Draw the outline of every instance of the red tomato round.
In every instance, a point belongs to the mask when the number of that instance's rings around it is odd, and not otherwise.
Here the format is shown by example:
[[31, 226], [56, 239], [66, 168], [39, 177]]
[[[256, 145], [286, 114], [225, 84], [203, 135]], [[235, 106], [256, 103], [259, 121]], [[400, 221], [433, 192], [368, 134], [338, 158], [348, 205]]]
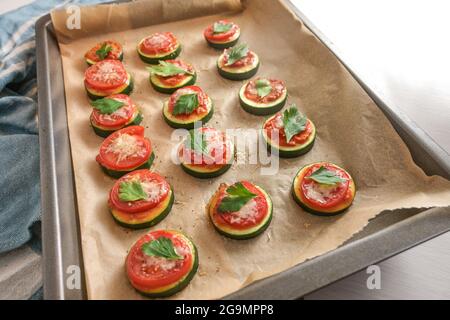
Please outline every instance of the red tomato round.
[[204, 37], [208, 40], [212, 42], [216, 41], [220, 42], [224, 42], [232, 38], [240, 30], [239, 26], [227, 20], [220, 20], [215, 23], [228, 24], [232, 24], [232, 25], [231, 29], [225, 32], [221, 33], [214, 33], [214, 24], [211, 25], [207, 27], [204, 31]]
[[[159, 288], [173, 284], [188, 274], [192, 265], [193, 255], [189, 246], [184, 238], [180, 234], [162, 230], [158, 230], [149, 233], [140, 238], [131, 248], [126, 260], [126, 264], [127, 274], [130, 281], [138, 290], [144, 291]], [[144, 254], [141, 247], [146, 243], [161, 237], [165, 237], [171, 240], [178, 254], [184, 258], [176, 260], [169, 260], [159, 257], [151, 257]]]
[[114, 99], [125, 104], [117, 110], [111, 114], [105, 114], [101, 113], [98, 109], [94, 108], [91, 114], [91, 120], [95, 125], [106, 128], [117, 128], [126, 125], [138, 111], [131, 99], [128, 95], [121, 94], [117, 94], [106, 97], [109, 99]]
[[168, 53], [175, 50], [178, 45], [178, 41], [172, 32], [166, 32], [162, 33], [155, 33], [145, 38], [140, 44], [140, 51], [146, 54], [153, 55], [157, 55], [161, 54]]
[[[283, 95], [286, 90], [286, 87], [283, 81], [274, 79], [263, 79], [257, 78], [259, 79], [252, 80], [247, 83], [244, 93], [246, 98], [252, 101], [259, 103], [269, 103], [278, 99]], [[271, 92], [267, 95], [263, 97], [260, 97], [257, 92], [256, 83], [257, 80], [269, 80], [271, 87]]]
[[264, 129], [268, 137], [272, 139], [272, 134], [278, 133], [279, 146], [286, 146], [284, 147], [294, 146], [305, 143], [312, 133], [313, 129], [311, 121], [307, 120], [306, 127], [303, 131], [293, 136], [289, 142], [287, 142], [282, 120], [282, 115], [279, 113], [267, 121], [264, 125]]
[[110, 50], [105, 58], [106, 59], [119, 60], [120, 56], [122, 55], [123, 51], [121, 44], [117, 42], [109, 40], [96, 44], [93, 48], [86, 52], [85, 57], [87, 59], [94, 62], [98, 62], [101, 61], [100, 57], [98, 56], [96, 52], [106, 43], [107, 45], [111, 47], [111, 52]]
[[251, 183], [247, 181], [241, 181], [241, 182], [245, 188], [257, 196], [248, 202], [245, 206], [251, 206], [251, 208], [254, 213], [246, 217], [240, 217], [238, 212], [228, 212], [224, 213], [218, 211], [218, 208], [223, 199], [223, 198], [227, 196], [226, 190], [229, 186], [223, 185], [219, 188], [218, 200], [214, 209], [214, 217], [217, 223], [222, 224], [228, 225], [236, 229], [245, 229], [253, 227], [261, 223], [268, 213], [268, 204], [266, 199], [263, 194], [256, 186]]
[[166, 60], [166, 62], [171, 63], [185, 70], [191, 74], [186, 73], [165, 77], [157, 75], [156, 76], [159, 81], [168, 86], [172, 86], [173, 87], [178, 85], [187, 78], [190, 77], [194, 70], [193, 66], [181, 60]]
[[255, 54], [251, 51], [248, 51], [247, 56], [242, 58], [239, 60], [230, 65], [226, 65], [226, 64], [228, 60], [228, 53], [229, 49], [225, 49], [221, 65], [221, 67], [234, 68], [238, 68], [246, 66], [251, 65], [253, 64], [256, 58]]
[[126, 70], [121, 61], [117, 60], [112, 60], [108, 59], [106, 60], [102, 60], [91, 66], [85, 71], [85, 85], [89, 88], [102, 91], [113, 90], [125, 85], [128, 79], [128, 75]]
[[[199, 153], [189, 148], [184, 141], [178, 151], [178, 155], [181, 162], [185, 164], [210, 168], [215, 168], [220, 167], [230, 162], [231, 159], [234, 155], [234, 151], [232, 142], [225, 134], [225, 133], [215, 129], [206, 127], [202, 127], [194, 130], [199, 130], [203, 135], [207, 145], [207, 153]], [[190, 139], [189, 135], [186, 139]]]
[[123, 171], [135, 168], [146, 162], [150, 157], [152, 150], [150, 140], [144, 137], [144, 128], [141, 126], [130, 126], [117, 131], [110, 135], [105, 139], [100, 147], [99, 153], [96, 159], [101, 165], [112, 170], [119, 170]]
[[[173, 113], [174, 108], [179, 98], [183, 95], [191, 94], [196, 93], [197, 97], [199, 103], [197, 108], [190, 114], [185, 115], [190, 116], [193, 113], [200, 115], [208, 111], [208, 96], [200, 87], [196, 86], [188, 86], [179, 89], [173, 93], [169, 99], [168, 105], [169, 113]], [[176, 117], [182, 118], [184, 115], [180, 114]]]
[[[341, 203], [345, 200], [347, 196], [347, 192], [349, 188], [350, 177], [347, 172], [330, 163], [319, 163], [314, 165], [307, 169], [302, 178], [300, 183], [301, 191], [308, 203], [316, 207], [323, 208], [330, 208], [335, 206]], [[322, 165], [327, 169], [336, 173], [340, 177], [346, 180], [345, 182], [339, 183], [330, 190], [329, 195], [325, 196], [323, 201], [319, 201], [310, 195], [310, 190], [319, 184], [313, 180], [308, 178], [311, 174], [318, 170]]]
[[[170, 189], [170, 185], [163, 177], [156, 173], [146, 169], [137, 170], [130, 173], [117, 180], [110, 192], [109, 201], [112, 207], [120, 211], [128, 213], [137, 213], [149, 210], [155, 207], [160, 203], [165, 200], [169, 193]], [[147, 194], [148, 198], [144, 200], [130, 201], [122, 201], [119, 197], [120, 183], [130, 181], [139, 181]]]

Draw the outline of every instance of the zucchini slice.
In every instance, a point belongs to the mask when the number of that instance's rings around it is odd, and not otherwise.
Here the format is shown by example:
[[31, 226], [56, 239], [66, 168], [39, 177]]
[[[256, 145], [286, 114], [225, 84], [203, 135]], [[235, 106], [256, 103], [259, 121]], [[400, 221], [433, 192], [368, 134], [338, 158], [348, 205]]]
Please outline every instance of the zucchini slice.
[[194, 85], [196, 82], [197, 78], [197, 74], [195, 73], [192, 75], [190, 75], [176, 86], [171, 86], [164, 84], [160, 81], [156, 75], [151, 74], [149, 78], [150, 83], [155, 90], [161, 93], [166, 94], [170, 94], [174, 93], [177, 89], [187, 86]]
[[226, 133], [210, 127], [201, 127], [190, 130], [188, 135], [179, 146], [178, 153], [178, 159], [183, 170], [194, 177], [202, 179], [206, 179], [218, 177], [230, 169], [234, 160], [236, 151], [234, 143], [230, 137], [226, 136]]
[[134, 118], [127, 124], [126, 125], [119, 128], [114, 129], [110, 129], [98, 126], [93, 123], [91, 119], [90, 123], [95, 133], [99, 136], [104, 138], [108, 136], [112, 133], [125, 127], [134, 125], [138, 125], [142, 122], [143, 118], [143, 116], [141, 112], [137, 112]]
[[110, 212], [115, 221], [120, 225], [127, 228], [136, 229], [148, 228], [157, 224], [163, 220], [167, 216], [171, 210], [174, 200], [174, 194], [172, 186], [169, 194], [164, 201], [163, 201], [154, 208], [144, 213], [139, 213], [138, 217], [134, 217], [128, 213], [124, 212], [110, 207]]
[[[267, 212], [265, 212], [263, 217], [261, 221], [255, 225], [250, 226], [246, 228], [237, 228], [229, 224], [224, 223], [220, 218], [221, 213], [217, 212], [215, 209], [218, 203], [221, 189], [213, 195], [208, 205], [208, 214], [212, 223], [217, 231], [221, 234], [229, 238], [239, 240], [243, 240], [252, 238], [257, 236], [264, 232], [268, 227], [272, 219], [273, 209], [273, 204], [271, 198], [268, 193], [259, 186], [253, 185], [262, 195], [264, 200], [267, 204]], [[250, 211], [246, 207], [248, 204], [241, 209], [242, 210]], [[245, 215], [249, 214], [247, 211]], [[238, 215], [240, 211], [237, 213]]]
[[[348, 209], [352, 204], [356, 194], [356, 187], [353, 179], [349, 173], [343, 169], [336, 165], [331, 163], [325, 162], [320, 162], [307, 165], [303, 167], [299, 170], [294, 178], [292, 185], [291, 191], [293, 198], [297, 204], [301, 207], [306, 211], [312, 214], [320, 216], [333, 216], [342, 213]], [[331, 165], [343, 171], [349, 178], [348, 192], [349, 194], [347, 198], [346, 198], [340, 203], [331, 207], [325, 208], [318, 207], [307, 201], [301, 190], [301, 183], [307, 170], [312, 166], [319, 165]]]
[[117, 179], [130, 172], [135, 170], [144, 169], [150, 169], [151, 166], [155, 158], [155, 156], [154, 152], [152, 152], [149, 158], [146, 162], [139, 166], [125, 171], [120, 171], [114, 170], [107, 168], [100, 164], [100, 166], [105, 174]]
[[[172, 230], [156, 230], [144, 236], [136, 242], [130, 250], [126, 259], [127, 278], [136, 291], [145, 296], [151, 298], [162, 298], [171, 296], [181, 291], [188, 285], [195, 275], [198, 269], [199, 261], [197, 248], [190, 238], [178, 231]], [[142, 286], [142, 281], [139, 281], [138, 285], [132, 278], [137, 276], [133, 272], [133, 270], [140, 270], [134, 264], [141, 259], [133, 259], [137, 254], [136, 252], [141, 249], [143, 245], [148, 240], [150, 235], [161, 235], [165, 237], [171, 237], [172, 235], [184, 242], [189, 249], [190, 253], [190, 263], [189, 268], [185, 274], [172, 283], [160, 287], [146, 288]]]
[[[201, 122], [201, 126], [202, 125], [208, 122], [211, 118], [213, 114], [213, 105], [212, 101], [210, 97], [206, 95], [200, 87], [194, 86], [190, 86], [184, 88], [177, 91], [164, 103], [163, 108], [163, 117], [167, 124], [173, 128], [193, 129], [196, 122]], [[171, 102], [176, 104], [176, 102], [185, 94], [197, 94], [198, 104], [194, 110], [191, 114], [185, 114], [175, 115], [170, 112], [169, 106]], [[204, 112], [197, 114], [196, 109], [201, 107]]]
[[245, 90], [248, 84], [249, 83], [245, 83], [241, 88], [239, 92], [239, 98], [241, 107], [247, 112], [258, 116], [269, 115], [273, 114], [281, 110], [284, 106], [287, 100], [287, 90], [284, 90], [283, 94], [277, 99], [269, 103], [259, 103], [248, 99], [245, 95]]
[[284, 158], [292, 158], [300, 156], [309, 152], [312, 148], [314, 144], [316, 136], [316, 129], [314, 123], [309, 119], [312, 127], [312, 131], [309, 137], [304, 143], [293, 146], [281, 146], [277, 145], [269, 138], [265, 129], [264, 128], [265, 124], [277, 115], [268, 118], [263, 124], [261, 132], [262, 133], [262, 137], [266, 143], [267, 148], [269, 152], [278, 152], [279, 157]]
[[129, 95], [132, 93], [134, 86], [134, 82], [133, 78], [129, 73], [128, 75], [128, 80], [126, 84], [120, 87], [116, 90], [113, 92], [105, 93], [88, 88], [85, 86], [86, 91], [89, 98], [89, 99], [94, 100], [101, 99], [113, 94], [124, 94]]
[[245, 80], [255, 76], [259, 68], [260, 63], [259, 58], [254, 52], [255, 58], [252, 64], [241, 67], [234, 68], [225, 66], [221, 67], [224, 56], [223, 52], [219, 57], [217, 63], [217, 68], [220, 75], [225, 78], [230, 80], [237, 81]]
[[178, 45], [174, 50], [169, 52], [162, 55], [150, 55], [143, 53], [140, 49], [140, 45], [144, 39], [143, 38], [139, 44], [138, 43], [137, 51], [139, 56], [142, 61], [148, 64], [157, 64], [162, 60], [171, 60], [177, 58], [180, 54], [182, 50], [182, 48], [181, 44], [178, 44]]

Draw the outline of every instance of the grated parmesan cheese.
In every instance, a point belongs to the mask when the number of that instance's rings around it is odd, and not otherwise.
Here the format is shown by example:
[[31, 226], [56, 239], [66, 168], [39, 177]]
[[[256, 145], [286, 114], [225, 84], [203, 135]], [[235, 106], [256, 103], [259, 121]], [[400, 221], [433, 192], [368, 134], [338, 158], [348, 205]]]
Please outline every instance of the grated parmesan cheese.
[[143, 148], [142, 142], [138, 140], [135, 136], [127, 134], [119, 134], [119, 136], [106, 148], [105, 153], [112, 153], [117, 155], [116, 163], [118, 163], [129, 157], [134, 156], [141, 156], [145, 155], [145, 148]]
[[256, 216], [258, 212], [257, 208], [257, 204], [255, 200], [253, 199], [252, 199], [243, 206], [239, 211], [231, 213], [231, 220], [230, 218], [231, 223], [237, 223], [248, 222], [255, 223], [256, 221]]
[[142, 181], [141, 184], [144, 191], [147, 195], [147, 200], [150, 201], [155, 201], [159, 199], [160, 195], [165, 193], [168, 191], [167, 188], [166, 184], [157, 182], [158, 181]]
[[316, 183], [305, 184], [305, 196], [316, 201], [320, 203], [326, 203], [330, 198], [332, 194], [337, 188], [337, 186], [331, 186], [323, 185]]

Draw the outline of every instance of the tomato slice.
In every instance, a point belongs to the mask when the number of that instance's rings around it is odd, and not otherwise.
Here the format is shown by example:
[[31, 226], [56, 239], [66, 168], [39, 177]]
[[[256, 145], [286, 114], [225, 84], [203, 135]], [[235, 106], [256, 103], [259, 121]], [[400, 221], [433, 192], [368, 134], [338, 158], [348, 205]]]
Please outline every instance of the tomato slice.
[[128, 79], [128, 75], [126, 70], [121, 61], [108, 59], [106, 60], [102, 60], [91, 66], [85, 71], [85, 85], [89, 88], [95, 90], [99, 90], [104, 91], [113, 90], [125, 85]]
[[199, 103], [197, 107], [193, 111], [191, 114], [180, 114], [175, 117], [182, 119], [184, 115], [184, 117], [189, 117], [192, 113], [200, 115], [208, 111], [208, 96], [200, 87], [196, 86], [188, 86], [179, 89], [173, 93], [169, 99], [168, 104], [168, 109], [170, 113], [173, 113], [174, 108], [179, 98], [184, 95], [191, 94], [197, 94], [197, 98]]
[[228, 186], [224, 184], [220, 186], [218, 193], [218, 199], [215, 207], [214, 208], [214, 218], [217, 223], [227, 225], [237, 229], [246, 229], [251, 228], [261, 223], [268, 213], [268, 204], [263, 192], [258, 189], [255, 185], [247, 181], [241, 181], [244, 187], [251, 192], [258, 195], [244, 205], [239, 212], [228, 212], [224, 213], [217, 210], [224, 197], [227, 196], [226, 190]]
[[[283, 81], [274, 79], [265, 79], [257, 78], [259, 79], [252, 80], [247, 83], [244, 93], [246, 98], [252, 101], [259, 103], [269, 103], [278, 99], [285, 93], [286, 89], [285, 83]], [[259, 80], [268, 80], [271, 86], [271, 92], [267, 95], [263, 97], [259, 97], [255, 82]]]
[[[182, 163], [197, 166], [208, 168], [219, 168], [228, 163], [234, 155], [233, 145], [231, 139], [226, 136], [225, 133], [215, 129], [206, 127], [201, 127], [203, 128], [193, 129], [199, 131], [203, 134], [207, 147], [207, 153], [199, 153], [189, 148], [185, 141], [180, 146], [178, 153], [179, 158]], [[186, 139], [190, 139], [189, 135]]]
[[[155, 207], [160, 203], [165, 200], [169, 193], [170, 189], [170, 185], [163, 177], [156, 173], [146, 169], [137, 170], [130, 173], [117, 180], [111, 190], [109, 200], [111, 205], [118, 210], [127, 213], [137, 213], [149, 210]], [[123, 182], [128, 182], [130, 181], [139, 181], [143, 187], [144, 190], [147, 194], [148, 198], [144, 200], [132, 201], [124, 201], [120, 200], [119, 195], [120, 184]]]
[[128, 95], [122, 94], [117, 94], [106, 97], [109, 99], [113, 99], [122, 103], [125, 104], [113, 113], [109, 114], [105, 114], [101, 113], [98, 109], [93, 108], [91, 115], [91, 121], [96, 125], [100, 127], [109, 128], [119, 128], [125, 125], [130, 122], [135, 114], [139, 111]]
[[119, 60], [119, 59], [123, 52], [122, 45], [116, 41], [108, 40], [97, 44], [92, 48], [90, 50], [86, 52], [85, 57], [87, 59], [94, 62], [98, 62], [102, 60], [100, 58], [96, 53], [104, 44], [106, 44], [111, 47], [111, 51], [109, 51], [105, 59]]
[[229, 21], [230, 20], [220, 20], [215, 23], [227, 24], [231, 24], [232, 25], [231, 29], [225, 32], [221, 33], [214, 33], [214, 24], [211, 25], [207, 27], [204, 31], [204, 37], [208, 40], [213, 41], [211, 42], [217, 41], [224, 42], [230, 39], [240, 30], [239, 26], [234, 23]]
[[141, 41], [140, 46], [140, 51], [146, 54], [153, 55], [157, 55], [167, 53], [175, 50], [179, 44], [177, 39], [172, 32], [166, 32], [162, 33], [155, 33], [147, 37]]
[[293, 136], [289, 142], [287, 142], [282, 120], [282, 115], [279, 113], [267, 121], [264, 125], [264, 129], [268, 137], [271, 139], [273, 134], [278, 134], [278, 146], [290, 147], [298, 145], [305, 143], [313, 132], [313, 127], [311, 122], [308, 118], [306, 125], [305, 130], [304, 130]]
[[165, 85], [174, 87], [178, 85], [186, 79], [191, 76], [190, 74], [194, 73], [194, 69], [192, 65], [185, 62], [181, 60], [166, 60], [166, 62], [173, 64], [187, 71], [189, 73], [179, 74], [175, 75], [166, 77], [156, 75], [159, 81]]
[[[127, 272], [128, 277], [133, 285], [139, 290], [144, 291], [159, 288], [173, 284], [180, 280], [190, 272], [193, 258], [193, 254], [184, 237], [177, 233], [163, 230], [157, 230], [149, 233], [140, 238], [131, 248], [126, 260]], [[146, 243], [161, 237], [169, 238], [172, 242], [178, 255], [184, 258], [177, 260], [170, 260], [159, 257], [152, 257], [145, 255], [142, 251], [142, 246]]]
[[[324, 208], [329, 208], [337, 206], [346, 199], [348, 188], [349, 190], [350, 177], [347, 172], [332, 164], [328, 163], [319, 163], [313, 165], [305, 171], [303, 177], [301, 177], [300, 187], [302, 193], [309, 204], [315, 207]], [[340, 177], [346, 180], [345, 182], [339, 183], [333, 186], [327, 186], [321, 185], [313, 180], [308, 178], [311, 174], [318, 170], [322, 165], [327, 169], [336, 173]]]
[[112, 170], [129, 170], [140, 166], [148, 160], [152, 151], [150, 140], [144, 137], [144, 128], [141, 126], [130, 126], [115, 132], [106, 138], [100, 147], [99, 153], [96, 159], [101, 165]]
[[223, 58], [221, 62], [221, 67], [232, 68], [240, 68], [245, 66], [252, 65], [255, 61], [256, 57], [254, 53], [252, 51], [248, 51], [247, 56], [244, 57], [230, 65], [226, 65], [226, 64], [228, 60], [228, 55], [229, 49], [225, 49], [224, 52]]

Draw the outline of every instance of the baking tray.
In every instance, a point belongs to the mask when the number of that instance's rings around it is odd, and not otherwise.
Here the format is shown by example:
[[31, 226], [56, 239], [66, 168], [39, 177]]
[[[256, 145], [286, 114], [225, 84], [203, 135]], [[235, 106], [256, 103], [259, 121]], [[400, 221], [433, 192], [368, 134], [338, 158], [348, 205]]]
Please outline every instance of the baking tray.
[[[38, 89], [41, 177], [42, 232], [44, 265], [44, 299], [82, 299], [86, 298], [75, 187], [68, 130], [63, 81], [62, 64], [56, 39], [49, 14], [36, 21], [36, 45]], [[349, 275], [450, 230], [450, 207], [445, 208], [398, 210], [395, 214], [389, 213], [381, 214], [371, 221], [367, 227], [339, 248], [313, 259], [309, 260], [278, 274], [256, 282], [224, 298], [227, 299], [296, 299]], [[450, 156], [413, 122], [397, 109], [386, 105], [341, 58], [341, 55], [330, 41], [289, 1], [284, 1], [314, 34], [332, 51], [384, 113], [408, 147], [416, 163], [429, 175], [438, 174], [450, 180]]]

